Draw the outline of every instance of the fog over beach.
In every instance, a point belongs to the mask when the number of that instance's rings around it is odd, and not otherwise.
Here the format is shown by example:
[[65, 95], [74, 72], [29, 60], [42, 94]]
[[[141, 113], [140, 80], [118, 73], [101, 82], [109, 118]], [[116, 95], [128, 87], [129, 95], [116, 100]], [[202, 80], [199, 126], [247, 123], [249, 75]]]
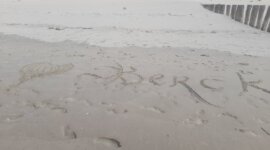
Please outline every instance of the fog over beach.
[[237, 22], [225, 15], [214, 13], [202, 7], [202, 4], [222, 4], [261, 5], [270, 6], [270, 0], [253, 1], [244, 0], [91, 0], [0, 0], [0, 150], [110, 150], [114, 149], [133, 150], [269, 150], [270, 143], [270, 33], [256, 29], [242, 23]]

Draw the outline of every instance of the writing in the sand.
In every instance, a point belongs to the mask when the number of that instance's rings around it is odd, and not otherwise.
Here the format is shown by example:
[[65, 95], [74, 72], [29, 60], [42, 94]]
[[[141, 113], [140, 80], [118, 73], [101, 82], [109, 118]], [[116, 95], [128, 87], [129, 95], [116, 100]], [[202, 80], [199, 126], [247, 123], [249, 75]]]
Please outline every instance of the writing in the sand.
[[[127, 69], [124, 69], [122, 65], [120, 64], [116, 64], [116, 66], [107, 66], [106, 68], [112, 69], [115, 73], [107, 76], [91, 73], [80, 74], [80, 78], [84, 76], [90, 76], [95, 78], [104, 80], [106, 86], [115, 82], [120, 82], [123, 86], [136, 85], [140, 84], [143, 82], [147, 82], [155, 86], [162, 86], [166, 84], [166, 82], [164, 82], [165, 76], [165, 75], [160, 73], [152, 75], [148, 77], [144, 77], [138, 73], [136, 68], [131, 66]], [[210, 105], [215, 106], [217, 105], [212, 104], [204, 99], [199, 93], [194, 90], [188, 82], [190, 78], [186, 76], [178, 77], [180, 76], [173, 76], [171, 82], [168, 86], [170, 87], [174, 87], [178, 85], [182, 86], [187, 89], [187, 90], [194, 98], [196, 103], [197, 103], [201, 102]], [[249, 88], [253, 88], [261, 91], [265, 93], [270, 94], [270, 90], [264, 88], [258, 85], [263, 81], [248, 81], [244, 79], [243, 74], [237, 71], [236, 76], [240, 82], [239, 82], [241, 86], [241, 93], [247, 93]], [[212, 91], [221, 91], [225, 88], [221, 84], [226, 81], [223, 80], [214, 78], [209, 78], [207, 79], [201, 79], [199, 83], [201, 87], [208, 89]], [[214, 86], [210, 84], [214, 84], [213, 83], [220, 86]]]
[[[115, 74], [107, 76], [104, 76], [92, 73], [85, 73], [80, 75], [79, 77], [81, 77], [85, 75], [88, 75], [93, 77], [97, 79], [102, 79], [105, 81], [105, 85], [107, 85], [111, 84], [115, 82], [119, 82], [123, 85], [125, 86], [132, 85], [136, 85], [142, 83], [143, 81], [147, 81], [155, 86], [161, 86], [166, 84], [162, 81], [165, 77], [165, 75], [160, 73], [151, 75], [147, 78], [144, 77], [138, 73], [136, 68], [131, 66], [130, 65], [129, 70], [124, 70], [123, 66], [119, 64], [116, 64], [116, 66], [107, 66], [107, 68], [109, 68], [115, 71]], [[263, 82], [261, 80], [255, 81], [248, 81], [244, 79], [243, 75], [239, 72], [235, 73], [240, 81], [240, 83], [242, 88], [242, 92], [248, 92], [248, 88], [254, 88], [263, 92], [270, 94], [270, 90], [264, 88], [257, 85]], [[225, 81], [219, 79], [214, 78], [210, 79], [201, 79], [199, 84], [203, 87], [213, 91], [221, 91], [225, 88], [221, 86], [214, 87], [214, 86], [209, 84], [209, 82], [214, 83], [218, 83], [220, 84]], [[173, 87], [174, 87], [179, 84], [185, 87], [189, 88], [191, 86], [187, 83], [190, 79], [186, 76], [178, 77], [180, 76], [174, 76], [173, 75], [171, 84], [168, 86]]]

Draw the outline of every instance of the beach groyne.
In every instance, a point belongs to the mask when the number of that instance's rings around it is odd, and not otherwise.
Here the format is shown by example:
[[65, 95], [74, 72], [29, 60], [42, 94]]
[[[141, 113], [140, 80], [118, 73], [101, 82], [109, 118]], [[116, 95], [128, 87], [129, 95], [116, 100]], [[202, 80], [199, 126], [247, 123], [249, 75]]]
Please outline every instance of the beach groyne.
[[202, 4], [202, 5], [204, 8], [216, 13], [225, 15], [229, 17], [234, 20], [239, 22], [250, 26], [261, 30], [263, 31], [270, 32], [270, 6], [266, 5], [246, 5], [238, 4], [240, 5], [234, 4]]

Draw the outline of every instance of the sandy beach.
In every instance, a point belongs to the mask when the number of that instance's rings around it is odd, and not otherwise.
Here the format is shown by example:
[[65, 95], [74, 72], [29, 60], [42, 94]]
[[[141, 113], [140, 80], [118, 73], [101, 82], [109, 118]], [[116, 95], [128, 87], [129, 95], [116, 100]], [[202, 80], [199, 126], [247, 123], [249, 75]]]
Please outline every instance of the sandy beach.
[[[270, 146], [270, 41], [270, 34], [233, 21], [225, 16], [212, 13], [202, 8], [199, 2], [190, 2], [174, 1], [167, 3], [157, 2], [152, 6], [148, 3], [122, 2], [108, 7], [107, 12], [98, 9], [88, 12], [85, 5], [78, 5], [73, 9], [67, 4], [59, 11], [56, 4], [49, 8], [53, 15], [47, 14], [50, 2], [41, 2], [29, 0], [19, 2], [3, 0], [0, 12], [0, 136], [0, 150], [156, 150], [268, 150]], [[91, 17], [94, 21], [81, 21]], [[101, 24], [103, 19], [107, 21], [106, 25]], [[30, 7], [32, 1], [36, 7]], [[52, 19], [44, 19], [49, 15]], [[86, 9], [78, 10], [79, 6]], [[81, 20], [76, 22], [71, 18]], [[45, 9], [38, 9], [43, 5]], [[27, 7], [31, 8], [23, 11]], [[84, 16], [78, 19], [80, 15]]]
[[[91, 47], [70, 42], [65, 42], [52, 44], [23, 38], [15, 36], [7, 36], [1, 35], [0, 39], [1, 61], [1, 87], [0, 148], [16, 150], [23, 149], [58, 149], [118, 149], [175, 149], [228, 149], [228, 143], [231, 149], [268, 149], [270, 138], [269, 134], [270, 130], [269, 109], [270, 62], [268, 57], [260, 57], [236, 55], [230, 53], [207, 49], [195, 49], [186, 47], [178, 48], [113, 48]], [[117, 140], [121, 146], [110, 140], [105, 138]]]

